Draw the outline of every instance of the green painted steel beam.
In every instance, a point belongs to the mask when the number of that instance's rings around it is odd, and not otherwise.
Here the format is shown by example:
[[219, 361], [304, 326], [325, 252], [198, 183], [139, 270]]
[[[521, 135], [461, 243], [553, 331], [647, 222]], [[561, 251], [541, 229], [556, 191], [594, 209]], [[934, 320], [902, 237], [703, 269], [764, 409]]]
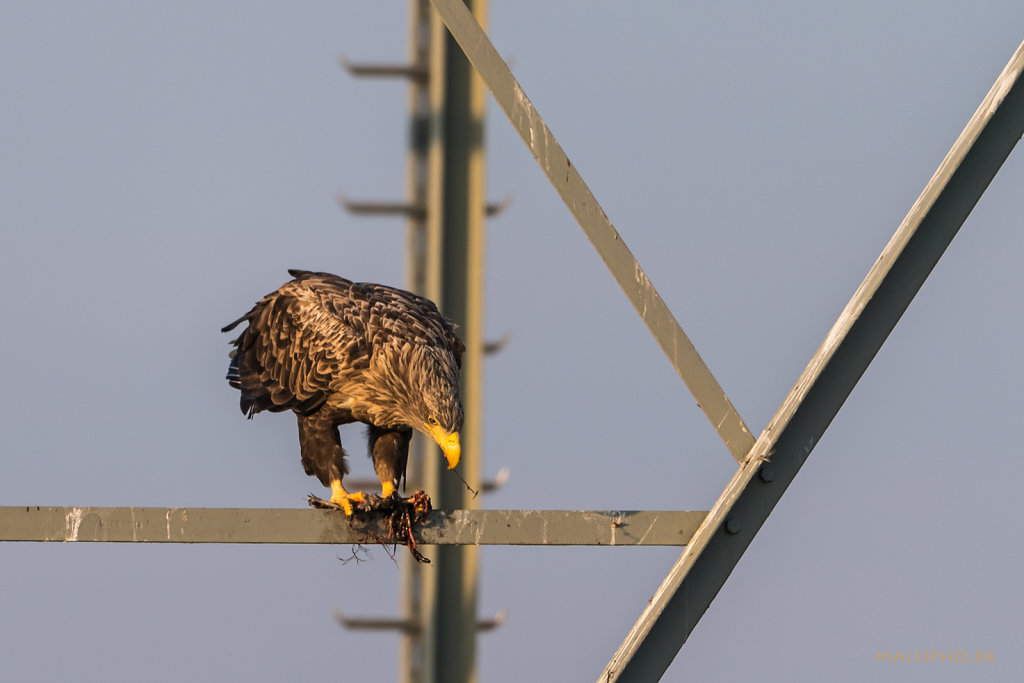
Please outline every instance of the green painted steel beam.
[[[342, 513], [330, 510], [284, 509], [0, 506], [0, 541], [83, 542], [295, 544], [373, 544], [388, 536], [383, 524], [377, 522], [347, 521]], [[687, 543], [708, 512], [704, 511], [631, 511], [435, 510], [416, 528], [417, 542], [426, 545], [681, 546]]]
[[600, 683], [650, 682], [659, 680], [822, 435], [1024, 131], [1024, 43], [1017, 50], [815, 354], [702, 525], [599, 678]]
[[[428, 213], [437, 211], [437, 203], [428, 202], [429, 185], [428, 175], [438, 170], [430, 160], [433, 131], [431, 88], [430, 77], [430, 47], [432, 11], [426, 0], [409, 0], [409, 26], [408, 30], [409, 62], [415, 69], [424, 73], [428, 78], [410, 80], [407, 94], [408, 120], [408, 147], [405, 178], [407, 202], [424, 207], [423, 215], [409, 216], [406, 227], [406, 287], [423, 296], [437, 295], [428, 290]], [[398, 664], [398, 683], [428, 683], [424, 678], [423, 634], [426, 629], [424, 607], [424, 568], [410, 557], [405, 557], [400, 563], [400, 611], [402, 619], [415, 627], [401, 631]], [[427, 468], [433, 470], [431, 458], [436, 457], [435, 445], [426, 441], [422, 434], [416, 434], [411, 445], [407, 471], [407, 484], [410, 489], [436, 490], [425, 481]], [[364, 487], [352, 486], [358, 490], [371, 490]]]
[[543, 120], [462, 0], [430, 0], [442, 19], [501, 107], [661, 347], [736, 460], [741, 462], [754, 443], [754, 439], [736, 410], [660, 296]]
[[[431, 11], [429, 84], [431, 115], [435, 123], [430, 140], [439, 161], [428, 181], [432, 186], [429, 222], [436, 231], [427, 269], [434, 270], [440, 287], [432, 297], [441, 311], [457, 325], [466, 349], [461, 362], [461, 396], [466, 415], [460, 433], [463, 454], [459, 470], [465, 483], [447, 474], [445, 461], [432, 444], [433, 457], [427, 457], [437, 484], [429, 489], [441, 507], [464, 510], [477, 508], [480, 502], [468, 489], [480, 489], [483, 436], [482, 404], [483, 386], [485, 221], [486, 207], [486, 164], [484, 138], [487, 94], [468, 61], [451, 39], [438, 18]], [[421, 683], [475, 683], [477, 679], [477, 619], [479, 551], [470, 544], [440, 546], [433, 554], [435, 570], [424, 573], [424, 672]], [[467, 11], [486, 26], [488, 0], [462, 0]]]

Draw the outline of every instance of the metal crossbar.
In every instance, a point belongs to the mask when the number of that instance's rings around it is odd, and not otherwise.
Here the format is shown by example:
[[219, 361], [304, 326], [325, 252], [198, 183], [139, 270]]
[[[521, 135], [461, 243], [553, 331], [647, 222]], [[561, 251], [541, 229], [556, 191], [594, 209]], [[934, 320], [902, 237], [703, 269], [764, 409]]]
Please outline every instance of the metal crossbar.
[[747, 427], [683, 330], [543, 120], [462, 0], [431, 0], [432, 4], [511, 122], [621, 287], [735, 459], [742, 462], [755, 441]]
[[[387, 530], [380, 519], [370, 521], [348, 520], [338, 511], [306, 509], [261, 509], [100, 507], [0, 506], [0, 541], [171, 543], [349, 544], [371, 544], [387, 541]], [[417, 543], [425, 545], [682, 546], [689, 541], [708, 512], [704, 511], [636, 511], [434, 510], [414, 530]]]

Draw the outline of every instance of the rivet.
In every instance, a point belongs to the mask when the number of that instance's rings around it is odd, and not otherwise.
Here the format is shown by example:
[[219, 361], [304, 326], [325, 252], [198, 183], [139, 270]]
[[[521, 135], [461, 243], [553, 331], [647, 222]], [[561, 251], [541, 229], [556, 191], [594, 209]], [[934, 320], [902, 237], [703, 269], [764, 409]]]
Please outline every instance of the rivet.
[[725, 528], [727, 533], [735, 535], [741, 531], [742, 525], [738, 518], [730, 518], [726, 520]]
[[775, 478], [775, 469], [773, 465], [769, 463], [765, 463], [759, 470], [759, 476], [762, 481], [766, 483], [773, 481]]

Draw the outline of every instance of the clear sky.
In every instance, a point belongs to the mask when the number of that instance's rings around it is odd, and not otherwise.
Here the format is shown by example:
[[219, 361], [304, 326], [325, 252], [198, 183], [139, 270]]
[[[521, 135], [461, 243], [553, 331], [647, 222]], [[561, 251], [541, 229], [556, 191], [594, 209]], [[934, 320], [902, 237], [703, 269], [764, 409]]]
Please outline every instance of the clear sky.
[[[225, 381], [228, 337], [217, 330], [285, 280], [287, 267], [327, 270], [355, 279], [402, 283], [402, 221], [349, 217], [336, 206], [335, 193], [370, 199], [401, 197], [405, 142], [405, 84], [354, 80], [339, 70], [336, 59], [399, 61], [406, 56], [407, 2], [90, 2], [0, 5], [0, 360], [0, 505], [301, 507], [318, 485], [301, 472], [294, 420], [267, 414], [247, 423]], [[647, 2], [494, 0], [490, 32], [524, 87], [754, 433], [764, 426], [1024, 35], [1024, 2]], [[1024, 609], [1019, 492], [1024, 466], [1017, 434], [1024, 404], [1020, 303], [1024, 284], [1024, 157], [1018, 149], [1005, 165], [666, 675], [666, 680], [1010, 681], [1024, 668], [1019, 615]], [[510, 484], [482, 502], [489, 508], [708, 509], [736, 465], [502, 114], [492, 103], [487, 126], [490, 196], [515, 199], [488, 227], [487, 334], [511, 334], [507, 349], [486, 363], [484, 472], [511, 467]], [[397, 637], [340, 630], [330, 612], [387, 617], [397, 613], [399, 570], [381, 549], [362, 564], [338, 562], [348, 547], [4, 544], [0, 546], [0, 666], [6, 681], [334, 680], [396, 677]], [[508, 622], [479, 640], [480, 681], [594, 681], [679, 553], [672, 549], [485, 548], [482, 552], [481, 615], [508, 608]], [[992, 650], [994, 662], [980, 664], [876, 664], [878, 651]], [[346, 429], [354, 474], [370, 476], [358, 429]]]

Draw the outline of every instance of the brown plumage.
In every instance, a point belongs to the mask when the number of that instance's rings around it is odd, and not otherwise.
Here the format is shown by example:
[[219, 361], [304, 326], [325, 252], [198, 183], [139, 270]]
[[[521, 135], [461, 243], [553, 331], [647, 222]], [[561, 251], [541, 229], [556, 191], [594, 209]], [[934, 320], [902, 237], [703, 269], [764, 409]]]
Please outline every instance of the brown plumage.
[[461, 453], [457, 434], [463, 425], [463, 411], [459, 395], [459, 373], [464, 346], [432, 301], [403, 290], [373, 283], [355, 283], [332, 274], [290, 270], [293, 279], [263, 298], [247, 314], [223, 328], [224, 333], [247, 321], [248, 326], [235, 341], [227, 376], [230, 385], [241, 391], [240, 408], [249, 418], [261, 411], [279, 412], [292, 409], [297, 415], [302, 462], [306, 472], [333, 489], [331, 500], [351, 515], [351, 502], [363, 500], [362, 493], [348, 494], [341, 485], [347, 470], [338, 425], [359, 421], [369, 425], [369, 449], [385, 498], [395, 490], [404, 476], [413, 428], [433, 438], [442, 447], [451, 469], [457, 465]]

